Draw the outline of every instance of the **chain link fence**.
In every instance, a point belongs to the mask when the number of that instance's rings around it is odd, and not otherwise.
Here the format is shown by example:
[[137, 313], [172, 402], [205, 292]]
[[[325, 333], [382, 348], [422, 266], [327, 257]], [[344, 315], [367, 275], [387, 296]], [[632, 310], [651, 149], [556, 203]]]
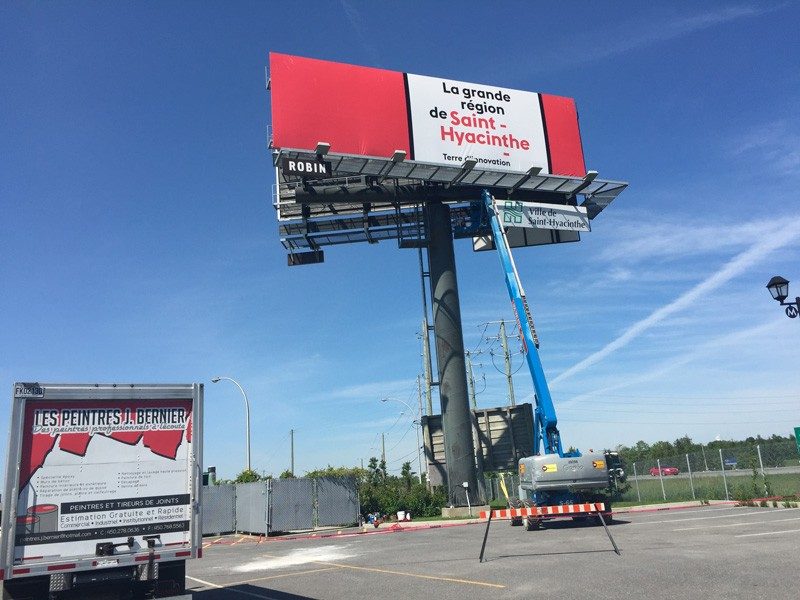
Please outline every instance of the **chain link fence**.
[[360, 506], [356, 479], [351, 477], [324, 477], [315, 479], [316, 487], [316, 502], [315, 506], [317, 519], [317, 526], [332, 526], [344, 524], [358, 523], [360, 516]]
[[502, 490], [501, 481], [505, 483], [506, 488], [509, 498], [513, 499], [518, 497], [519, 476], [513, 473], [505, 473], [494, 476], [484, 478], [486, 502], [497, 502], [495, 501], [505, 502], [506, 498]]
[[217, 535], [236, 531], [236, 501], [235, 486], [228, 484], [204, 486], [202, 492], [202, 531], [204, 535]]
[[800, 495], [800, 464], [794, 444], [780, 442], [773, 444], [761, 444], [728, 448], [709, 448], [701, 447], [700, 451], [634, 462], [627, 465], [628, 480], [618, 500], [630, 502], [647, 503], [689, 500], [738, 500], [743, 501], [781, 496]]
[[315, 503], [314, 490], [314, 480], [306, 478], [273, 479], [269, 481], [271, 485], [269, 531], [289, 531], [313, 529], [315, 522], [314, 507]]

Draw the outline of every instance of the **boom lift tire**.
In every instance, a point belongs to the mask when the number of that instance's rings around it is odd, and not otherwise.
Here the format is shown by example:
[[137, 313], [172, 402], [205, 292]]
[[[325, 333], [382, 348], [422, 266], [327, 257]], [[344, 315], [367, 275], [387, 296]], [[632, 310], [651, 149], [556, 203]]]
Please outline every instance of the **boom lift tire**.
[[526, 531], [530, 531], [539, 530], [541, 525], [542, 520], [538, 518], [524, 517], [523, 522]]
[[583, 525], [587, 524], [588, 518], [587, 516], [573, 516], [572, 519], [574, 521], [579, 525]]

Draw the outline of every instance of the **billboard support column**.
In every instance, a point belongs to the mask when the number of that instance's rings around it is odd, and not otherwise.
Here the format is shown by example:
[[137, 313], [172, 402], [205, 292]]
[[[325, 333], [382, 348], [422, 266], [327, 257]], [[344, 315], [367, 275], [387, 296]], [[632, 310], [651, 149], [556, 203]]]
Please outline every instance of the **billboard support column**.
[[449, 501], [456, 506], [466, 506], [466, 490], [478, 491], [472, 428], [472, 418], [468, 401], [464, 348], [450, 212], [449, 207], [439, 201], [429, 203], [426, 211], [427, 227], [429, 234], [428, 252], [439, 386], [444, 434], [448, 492]]

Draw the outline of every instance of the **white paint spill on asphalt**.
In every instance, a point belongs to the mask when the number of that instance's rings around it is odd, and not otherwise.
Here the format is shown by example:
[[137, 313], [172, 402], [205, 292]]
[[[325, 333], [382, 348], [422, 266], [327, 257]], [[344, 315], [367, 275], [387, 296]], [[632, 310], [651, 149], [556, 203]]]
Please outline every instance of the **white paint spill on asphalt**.
[[286, 555], [281, 557], [267, 558], [250, 562], [233, 568], [234, 571], [241, 572], [250, 572], [282, 568], [306, 564], [341, 560], [357, 556], [346, 552], [347, 546], [329, 546], [327, 547], [295, 550]]

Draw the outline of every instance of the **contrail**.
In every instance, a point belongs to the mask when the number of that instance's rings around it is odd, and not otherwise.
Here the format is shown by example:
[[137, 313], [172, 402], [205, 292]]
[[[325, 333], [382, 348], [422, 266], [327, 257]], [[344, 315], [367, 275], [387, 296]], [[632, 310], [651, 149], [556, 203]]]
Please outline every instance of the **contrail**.
[[638, 385], [667, 374], [682, 366], [695, 362], [698, 358], [707, 356], [709, 352], [716, 348], [735, 345], [741, 342], [770, 333], [783, 327], [783, 319], [774, 319], [765, 323], [717, 337], [702, 344], [691, 351], [672, 359], [652, 370], [633, 378], [627, 378], [623, 381], [588, 392], [577, 395], [559, 404], [559, 408], [568, 408], [577, 403], [595, 399], [616, 390]]
[[698, 284], [670, 303], [656, 310], [647, 317], [634, 324], [614, 340], [596, 352], [564, 371], [551, 381], [554, 385], [580, 372], [597, 363], [615, 351], [627, 345], [641, 334], [666, 318], [690, 305], [700, 297], [715, 290], [754, 264], [773, 251], [787, 245], [800, 235], [800, 221], [794, 221], [780, 229], [776, 228], [776, 234], [752, 246], [732, 259], [711, 277]]

